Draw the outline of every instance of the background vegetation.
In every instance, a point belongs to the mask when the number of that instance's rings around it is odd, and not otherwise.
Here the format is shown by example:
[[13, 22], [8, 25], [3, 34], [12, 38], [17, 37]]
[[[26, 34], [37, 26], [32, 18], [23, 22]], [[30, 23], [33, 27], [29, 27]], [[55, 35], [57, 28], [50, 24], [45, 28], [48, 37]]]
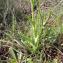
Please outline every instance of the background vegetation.
[[1, 0], [0, 3], [0, 63], [59, 63], [63, 62], [63, 0]]

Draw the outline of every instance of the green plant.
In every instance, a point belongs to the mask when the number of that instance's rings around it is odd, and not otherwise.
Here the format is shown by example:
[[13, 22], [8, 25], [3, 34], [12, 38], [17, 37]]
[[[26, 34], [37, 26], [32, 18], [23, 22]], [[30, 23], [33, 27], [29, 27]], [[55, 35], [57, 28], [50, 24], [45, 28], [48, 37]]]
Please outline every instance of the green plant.
[[[43, 32], [43, 20], [41, 19], [43, 19], [41, 13], [40, 6], [40, 2], [38, 0], [38, 9], [36, 17], [34, 14], [34, 4], [35, 0], [30, 0], [31, 4], [31, 7], [32, 15], [29, 21], [31, 26], [30, 28], [31, 36], [26, 36], [26, 34], [23, 34], [23, 33], [19, 31], [18, 33], [21, 38], [21, 42], [27, 47], [30, 52], [35, 53], [37, 51], [38, 47], [40, 47], [39, 43], [40, 45], [40, 39]], [[45, 14], [43, 17], [45, 18], [44, 21], [46, 18]]]

